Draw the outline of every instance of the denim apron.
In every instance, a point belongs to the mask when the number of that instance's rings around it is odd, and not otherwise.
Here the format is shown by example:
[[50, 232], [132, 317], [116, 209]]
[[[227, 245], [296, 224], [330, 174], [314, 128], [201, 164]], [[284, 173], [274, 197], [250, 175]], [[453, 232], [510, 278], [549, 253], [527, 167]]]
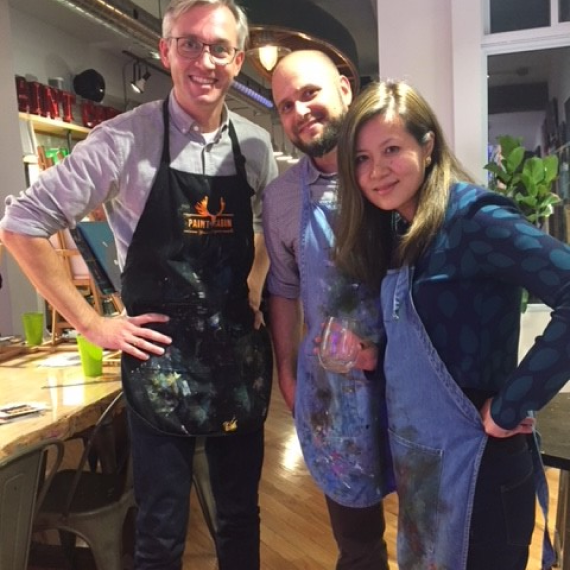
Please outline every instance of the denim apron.
[[[313, 478], [325, 494], [339, 504], [351, 507], [367, 507], [378, 503], [385, 494], [393, 490], [391, 472], [388, 468], [385, 406], [382, 383], [367, 381], [361, 371], [353, 370], [347, 374], [339, 374], [326, 371], [321, 367], [315, 354], [315, 339], [327, 314], [345, 315], [359, 319], [362, 326], [362, 334], [372, 339], [378, 322], [377, 300], [360, 302], [361, 290], [344, 283], [329, 260], [333, 244], [332, 218], [336, 209], [336, 191], [328, 190], [318, 199], [313, 199], [307, 179], [309, 164], [308, 159], [303, 171], [299, 261], [302, 301], [307, 332], [301, 344], [298, 361], [295, 412], [296, 428], [307, 466]], [[352, 298], [345, 304], [335, 302], [339, 292]]]
[[[451, 376], [434, 348], [414, 307], [411, 293], [412, 271], [408, 266], [397, 270], [391, 270], [383, 280], [381, 296], [382, 313], [387, 339], [384, 366], [390, 440], [399, 499], [398, 546], [398, 565], [404, 570], [464, 570], [467, 562], [471, 516], [478, 473], [487, 439], [479, 412]], [[536, 446], [532, 449], [539, 500], [544, 511], [546, 504], [546, 482]], [[545, 533], [543, 568], [549, 568], [552, 560], [552, 549]]]
[[150, 323], [150, 327], [172, 337], [172, 342], [161, 356], [151, 355], [145, 362], [123, 353], [122, 362], [123, 385], [128, 403], [137, 414], [158, 430], [175, 435], [219, 435], [252, 431], [260, 428], [267, 414], [272, 378], [272, 350], [266, 329], [253, 329], [253, 314], [248, 301], [247, 278], [252, 265], [254, 253], [251, 199], [253, 191], [247, 182], [245, 164], [233, 125], [228, 125], [237, 174], [226, 176], [209, 176], [179, 171], [170, 167], [168, 101], [163, 105], [164, 125], [164, 140], [160, 167], [129, 247], [122, 279], [122, 295], [128, 314], [133, 316], [149, 312], [163, 313], [171, 317], [168, 323]]

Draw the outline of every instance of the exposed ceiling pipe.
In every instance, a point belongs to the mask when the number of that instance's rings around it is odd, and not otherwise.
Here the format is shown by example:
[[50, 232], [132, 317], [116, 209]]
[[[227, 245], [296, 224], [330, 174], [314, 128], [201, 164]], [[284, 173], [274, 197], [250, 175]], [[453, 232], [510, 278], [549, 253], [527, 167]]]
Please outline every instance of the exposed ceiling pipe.
[[134, 40], [149, 53], [156, 53], [161, 35], [161, 23], [159, 19], [139, 7], [130, 0], [57, 0], [58, 2], [78, 11], [85, 16], [94, 20], [100, 24], [130, 40]]
[[[76, 10], [86, 17], [90, 18], [98, 23], [128, 39], [137, 42], [148, 54], [157, 54], [158, 43], [161, 37], [161, 20], [141, 8], [130, 0], [56, 0], [72, 9]], [[251, 93], [234, 85], [231, 91], [233, 95], [260, 110], [267, 112], [271, 108], [264, 104], [260, 105], [259, 96], [255, 94], [261, 94], [262, 99], [269, 97], [269, 91], [254, 80], [242, 74], [240, 75], [246, 79], [247, 87]]]

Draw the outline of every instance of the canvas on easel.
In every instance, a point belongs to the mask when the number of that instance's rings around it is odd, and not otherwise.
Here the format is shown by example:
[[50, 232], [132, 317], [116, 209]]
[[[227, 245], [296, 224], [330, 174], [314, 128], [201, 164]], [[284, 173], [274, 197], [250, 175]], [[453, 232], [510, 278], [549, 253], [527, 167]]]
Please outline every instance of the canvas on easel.
[[119, 267], [118, 258], [114, 237], [107, 221], [83, 221], [78, 223], [72, 234], [81, 253], [96, 283], [103, 295], [111, 295], [120, 293], [121, 287], [121, 272]]

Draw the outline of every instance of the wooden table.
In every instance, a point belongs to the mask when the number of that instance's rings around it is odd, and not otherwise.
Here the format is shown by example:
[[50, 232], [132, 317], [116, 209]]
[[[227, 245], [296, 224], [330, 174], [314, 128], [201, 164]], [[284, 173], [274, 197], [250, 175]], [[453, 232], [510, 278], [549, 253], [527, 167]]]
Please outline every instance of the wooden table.
[[570, 495], [569, 491], [570, 473], [570, 393], [562, 391], [549, 404], [538, 413], [537, 428], [541, 438], [541, 450], [543, 461], [545, 465], [559, 469], [560, 473], [556, 520], [556, 527], [554, 537], [554, 544], [558, 557], [558, 567], [564, 570], [570, 570]]
[[46, 405], [49, 409], [40, 414], [28, 416], [0, 425], [0, 459], [13, 453], [23, 446], [51, 437], [66, 439], [83, 430], [93, 426], [106, 406], [121, 389], [120, 370], [115, 359], [110, 360], [104, 367], [102, 376], [95, 378], [85, 378], [79, 364], [62, 367], [46, 367], [54, 358], [71, 359], [77, 354], [77, 348], [71, 344], [69, 348], [61, 347], [56, 350], [32, 351], [13, 359], [0, 363], [0, 405], [16, 402], [38, 402]]

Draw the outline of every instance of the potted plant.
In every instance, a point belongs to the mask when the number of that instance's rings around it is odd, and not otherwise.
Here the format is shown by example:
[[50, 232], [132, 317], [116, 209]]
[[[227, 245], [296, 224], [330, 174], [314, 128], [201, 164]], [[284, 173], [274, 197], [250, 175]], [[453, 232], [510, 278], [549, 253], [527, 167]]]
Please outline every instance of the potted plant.
[[535, 156], [525, 158], [526, 151], [522, 144], [522, 139], [504, 135], [497, 138], [501, 150], [499, 162], [490, 162], [483, 167], [492, 174], [489, 184], [489, 188], [513, 199], [529, 221], [538, 226], [542, 226], [545, 221], [553, 212], [553, 206], [561, 201], [559, 196], [552, 191], [552, 185], [558, 177], [558, 156], [550, 155], [543, 158]]
[[[492, 161], [483, 167], [492, 174], [489, 184], [490, 189], [509, 197], [515, 202], [527, 219], [538, 227], [542, 227], [554, 210], [554, 205], [560, 202], [560, 197], [551, 189], [558, 176], [558, 156], [550, 155], [543, 158], [535, 156], [525, 157], [526, 151], [522, 144], [522, 139], [504, 135], [497, 137], [500, 147], [500, 158], [498, 162]], [[523, 290], [521, 312], [525, 312], [528, 305], [528, 292]]]

